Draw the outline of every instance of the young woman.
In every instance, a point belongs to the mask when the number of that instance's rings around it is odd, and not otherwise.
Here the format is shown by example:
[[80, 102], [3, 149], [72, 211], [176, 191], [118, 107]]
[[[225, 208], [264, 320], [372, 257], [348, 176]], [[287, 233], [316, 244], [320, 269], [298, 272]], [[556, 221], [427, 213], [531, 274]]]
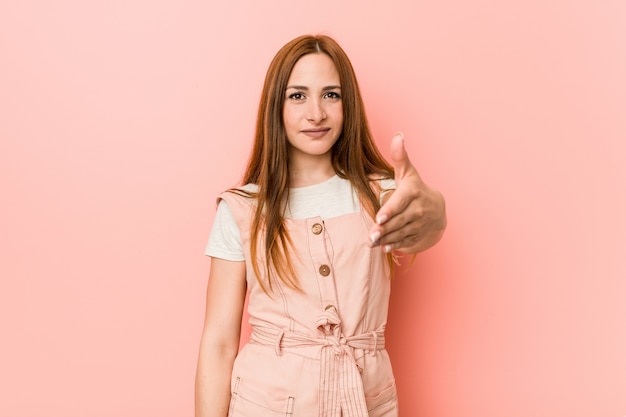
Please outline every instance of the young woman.
[[[416, 253], [437, 243], [445, 227], [445, 209], [442, 195], [423, 184], [405, 154], [401, 136], [392, 141], [392, 167], [383, 158], [372, 141], [355, 75], [348, 57], [335, 41], [326, 36], [302, 36], [286, 44], [275, 56], [267, 73], [258, 113], [255, 141], [241, 187], [222, 193], [206, 253], [212, 257], [207, 294], [207, 307], [196, 378], [196, 417], [329, 416], [398, 416], [396, 390], [384, 334], [388, 307], [393, 250]], [[246, 291], [249, 295], [248, 309], [252, 331], [251, 339], [238, 354], [240, 327]]]

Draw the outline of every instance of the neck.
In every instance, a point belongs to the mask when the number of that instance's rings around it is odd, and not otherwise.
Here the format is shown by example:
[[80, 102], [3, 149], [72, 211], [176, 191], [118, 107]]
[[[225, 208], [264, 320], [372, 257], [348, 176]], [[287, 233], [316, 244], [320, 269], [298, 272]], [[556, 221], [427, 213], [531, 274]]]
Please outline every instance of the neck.
[[335, 173], [330, 160], [330, 155], [326, 158], [322, 158], [318, 157], [314, 158], [292, 158], [289, 170], [289, 187], [294, 188], [303, 187], [318, 184], [331, 178]]

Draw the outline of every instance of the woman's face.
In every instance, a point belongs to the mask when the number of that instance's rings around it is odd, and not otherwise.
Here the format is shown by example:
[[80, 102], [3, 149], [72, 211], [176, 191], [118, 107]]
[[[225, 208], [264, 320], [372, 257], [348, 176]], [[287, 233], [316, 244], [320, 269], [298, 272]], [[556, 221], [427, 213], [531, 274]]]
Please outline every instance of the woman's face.
[[313, 158], [321, 158], [330, 160], [330, 151], [342, 132], [343, 118], [340, 78], [333, 61], [325, 53], [313, 53], [305, 55], [296, 62], [288, 80], [283, 111], [284, 126], [290, 147], [289, 157], [292, 163]]

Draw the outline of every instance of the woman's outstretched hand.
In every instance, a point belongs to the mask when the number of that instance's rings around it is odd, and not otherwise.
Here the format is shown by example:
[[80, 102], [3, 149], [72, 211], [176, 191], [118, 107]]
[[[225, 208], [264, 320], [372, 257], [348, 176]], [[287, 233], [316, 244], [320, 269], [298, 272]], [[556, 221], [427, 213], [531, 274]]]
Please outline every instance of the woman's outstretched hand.
[[411, 163], [404, 147], [404, 134], [398, 133], [391, 140], [391, 163], [395, 171], [396, 188], [388, 197], [376, 216], [376, 223], [369, 232], [372, 246], [382, 246], [385, 252], [396, 250], [406, 253], [418, 253], [430, 248], [440, 240], [447, 224], [445, 201], [441, 193], [425, 184], [421, 179], [416, 169]]

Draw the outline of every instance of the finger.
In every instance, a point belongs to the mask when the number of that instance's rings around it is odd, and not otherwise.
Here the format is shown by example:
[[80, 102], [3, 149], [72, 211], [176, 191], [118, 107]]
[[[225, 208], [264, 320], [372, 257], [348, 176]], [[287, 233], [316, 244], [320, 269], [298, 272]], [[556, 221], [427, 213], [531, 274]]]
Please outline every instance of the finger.
[[404, 135], [402, 132], [397, 132], [392, 139], [390, 147], [390, 162], [394, 169], [396, 182], [400, 182], [406, 177], [415, 175], [417, 179], [421, 182], [421, 179], [416, 169], [412, 164], [406, 151]]
[[396, 215], [404, 211], [411, 201], [418, 197], [416, 194], [419, 190], [422, 183], [421, 179], [410, 161], [404, 145], [404, 135], [401, 133], [396, 133], [392, 139], [391, 144], [390, 160], [394, 170], [394, 177], [396, 184], [396, 190], [392, 193], [390, 197], [377, 213], [376, 220], [377, 224], [383, 224]]
[[388, 253], [395, 250], [400, 251], [404, 251], [419, 244], [420, 237], [416, 235], [415, 236], [411, 235], [401, 240], [392, 242], [385, 243], [381, 243], [382, 248], [383, 252]]
[[391, 163], [394, 169], [395, 173], [395, 177], [396, 181], [397, 181], [405, 177], [406, 174], [412, 166], [410, 162], [409, 158], [404, 145], [404, 137], [403, 133], [399, 132], [394, 135], [391, 141], [390, 150]]
[[423, 226], [422, 216], [418, 215], [415, 217], [410, 216], [404, 211], [393, 217], [383, 224], [374, 224], [370, 231], [370, 246], [373, 247], [389, 243], [400, 241], [411, 235], [419, 234], [419, 231]]
[[401, 189], [397, 189], [393, 193], [381, 208], [377, 214], [376, 219], [377, 224], [381, 225], [387, 223], [388, 221], [404, 211], [414, 198], [415, 196], [408, 194]]
[[384, 244], [401, 242], [406, 239], [412, 239], [417, 236], [420, 236], [425, 225], [421, 223], [417, 222], [410, 222], [399, 228], [391, 229], [385, 229], [378, 240], [379, 244], [384, 245]]

